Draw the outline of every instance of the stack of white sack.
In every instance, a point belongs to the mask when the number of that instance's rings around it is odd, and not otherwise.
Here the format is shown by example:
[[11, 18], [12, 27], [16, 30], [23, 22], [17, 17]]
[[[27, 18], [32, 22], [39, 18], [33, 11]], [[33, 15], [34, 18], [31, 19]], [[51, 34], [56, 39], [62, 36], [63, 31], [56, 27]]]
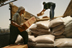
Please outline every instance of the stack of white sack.
[[49, 27], [50, 21], [39, 21], [41, 22], [37, 22], [32, 26], [30, 28], [30, 32], [35, 36], [41, 35], [50, 34], [50, 30]]
[[55, 36], [50, 34], [48, 35], [42, 35], [38, 36], [32, 40], [34, 41], [32, 42], [36, 42], [35, 48], [36, 47], [54, 47], [54, 42]]
[[[48, 35], [42, 35], [35, 37], [32, 35], [28, 35], [28, 44], [29, 46], [42, 47], [54, 47], [54, 42], [55, 36], [50, 34]], [[22, 36], [18, 35], [18, 36], [15, 42], [17, 44], [24, 44]]]
[[58, 36], [62, 35], [65, 29], [65, 27], [64, 23], [61, 18], [57, 18], [50, 21], [50, 28], [52, 28], [51, 32], [52, 32], [53, 35]]
[[67, 37], [72, 37], [72, 17], [68, 16], [64, 18], [60, 18], [64, 21], [65, 28], [65, 32], [63, 34]]

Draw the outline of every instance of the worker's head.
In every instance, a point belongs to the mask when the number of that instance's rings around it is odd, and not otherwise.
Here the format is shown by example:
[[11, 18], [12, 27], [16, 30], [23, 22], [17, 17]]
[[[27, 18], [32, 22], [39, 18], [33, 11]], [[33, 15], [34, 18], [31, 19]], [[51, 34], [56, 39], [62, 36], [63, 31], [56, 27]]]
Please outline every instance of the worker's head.
[[45, 3], [47, 2], [43, 2], [43, 5], [47, 4]]
[[21, 7], [18, 8], [18, 13], [20, 13], [24, 14], [25, 10], [25, 8], [21, 6]]

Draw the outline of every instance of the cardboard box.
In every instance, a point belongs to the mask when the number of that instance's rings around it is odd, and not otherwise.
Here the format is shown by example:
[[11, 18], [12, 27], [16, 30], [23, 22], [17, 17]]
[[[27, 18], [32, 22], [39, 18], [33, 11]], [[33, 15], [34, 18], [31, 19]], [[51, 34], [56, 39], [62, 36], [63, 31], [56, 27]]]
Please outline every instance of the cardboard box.
[[28, 48], [28, 46], [26, 45], [11, 45], [3, 47], [4, 48]]
[[21, 25], [25, 28], [18, 28], [20, 32], [24, 31], [30, 27], [36, 20], [36, 18], [35, 17], [31, 17], [30, 19], [23, 23], [23, 25]]

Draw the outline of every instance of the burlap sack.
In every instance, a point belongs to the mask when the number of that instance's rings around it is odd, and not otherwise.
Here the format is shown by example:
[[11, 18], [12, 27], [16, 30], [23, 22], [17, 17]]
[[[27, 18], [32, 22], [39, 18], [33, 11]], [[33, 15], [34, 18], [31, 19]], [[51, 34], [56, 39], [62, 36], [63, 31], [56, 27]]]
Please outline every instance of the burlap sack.
[[72, 26], [72, 20], [70, 20], [65, 26], [65, 27], [69, 27]]
[[68, 16], [67, 17], [61, 18], [64, 22], [64, 26], [65, 25], [70, 21], [72, 20], [72, 17]]
[[23, 43], [23, 39], [22, 36], [18, 35], [18, 36], [15, 42], [16, 44], [20, 44]]
[[63, 27], [61, 30], [54, 32], [51, 33], [54, 35], [60, 35], [64, 33], [65, 31], [65, 29]]
[[36, 28], [30, 28], [31, 31], [38, 31], [38, 29]]
[[72, 21], [68, 22], [65, 26], [65, 33], [62, 34], [67, 34], [71, 32], [72, 32]]
[[48, 30], [42, 29], [38, 29], [39, 32], [49, 34], [51, 33], [49, 28]]
[[30, 47], [31, 46], [35, 46], [37, 44], [34, 42], [28, 42], [28, 46]]
[[44, 43], [36, 43], [35, 47], [54, 47], [54, 44]]
[[65, 31], [63, 34], [65, 35], [72, 32], [72, 27], [71, 30]]
[[35, 42], [40, 43], [54, 43], [54, 40], [55, 36], [51, 35], [41, 35], [39, 36], [38, 36], [32, 40]]
[[65, 35], [58, 35], [60, 36], [55, 36], [55, 39], [63, 38], [67, 38], [66, 37]]
[[52, 32], [56, 32], [64, 28], [65, 30], [65, 26], [62, 24], [58, 26], [57, 26], [52, 29]]
[[69, 23], [65, 25], [65, 33], [67, 31], [71, 31], [72, 27], [72, 20], [71, 22], [67, 22]]
[[31, 32], [29, 28], [25, 31], [27, 31], [28, 35], [31, 35]]
[[61, 18], [57, 18], [51, 21], [50, 22], [50, 27], [52, 28], [56, 26], [60, 25], [64, 23]]
[[[15, 42], [17, 44], [22, 44], [24, 42], [22, 36], [18, 35], [18, 36]], [[31, 35], [28, 35], [28, 40], [29, 42], [33, 42], [33, 40], [31, 40], [35, 38], [35, 37]]]
[[[35, 36], [48, 34], [47, 33], [43, 33], [38, 31], [31, 31], [32, 35], [34, 35]], [[49, 33], [48, 33], [49, 34]]]
[[65, 27], [65, 31], [71, 31], [72, 27], [72, 26], [68, 27]]
[[72, 47], [72, 39], [70, 38], [59, 38], [61, 39], [56, 39], [54, 43], [54, 46], [61, 47]]
[[64, 35], [67, 37], [71, 38], [72, 36], [72, 31], [66, 34]]
[[48, 30], [49, 28], [48, 27], [41, 24], [37, 24], [37, 28], [39, 29], [43, 28], [41, 29], [45, 29]]
[[36, 38], [32, 35], [28, 35], [28, 40], [29, 42], [33, 42], [32, 38], [33, 39]]
[[31, 31], [37, 31], [42, 33], [46, 33], [49, 34], [50, 33], [50, 29], [47, 30], [43, 29], [34, 28], [30, 28]]
[[47, 29], [49, 29], [50, 21], [41, 21], [36, 23], [37, 27], [37, 28], [41, 28], [49, 30]]

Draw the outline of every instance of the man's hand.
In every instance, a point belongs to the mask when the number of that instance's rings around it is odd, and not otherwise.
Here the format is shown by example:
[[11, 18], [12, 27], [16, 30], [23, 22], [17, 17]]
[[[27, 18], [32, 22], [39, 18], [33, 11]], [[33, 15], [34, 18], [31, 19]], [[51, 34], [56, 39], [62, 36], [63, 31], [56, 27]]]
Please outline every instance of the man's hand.
[[36, 15], [39, 16], [40, 16], [44, 14], [44, 12], [40, 12], [40, 13]]

